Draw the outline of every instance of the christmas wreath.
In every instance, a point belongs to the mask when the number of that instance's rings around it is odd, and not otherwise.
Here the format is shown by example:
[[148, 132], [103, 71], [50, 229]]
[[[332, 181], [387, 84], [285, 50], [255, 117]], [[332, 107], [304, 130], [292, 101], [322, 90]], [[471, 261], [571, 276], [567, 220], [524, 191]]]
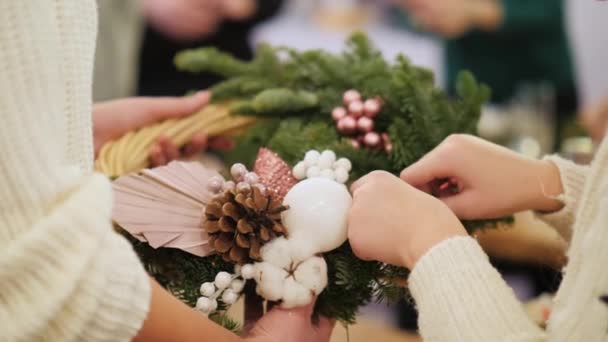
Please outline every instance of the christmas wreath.
[[[262, 299], [288, 307], [306, 304], [317, 296], [315, 312], [348, 324], [354, 322], [358, 308], [373, 300], [395, 301], [407, 296], [402, 280], [407, 277], [407, 270], [376, 262], [362, 261], [355, 257], [346, 240], [346, 216], [351, 200], [347, 185], [360, 176], [377, 169], [397, 173], [421, 157], [452, 133], [475, 133], [482, 103], [489, 97], [488, 87], [478, 84], [469, 72], [461, 72], [456, 85], [457, 96], [452, 98], [436, 87], [430, 71], [414, 66], [402, 55], [390, 64], [372, 45], [365, 35], [358, 33], [349, 38], [344, 53], [334, 54], [318, 50], [300, 52], [290, 48], [259, 45], [254, 59], [246, 63], [211, 47], [180, 52], [174, 60], [179, 70], [193, 72], [209, 72], [224, 77], [224, 81], [211, 88], [213, 104], [190, 118], [166, 122], [140, 130], [104, 146], [96, 167], [114, 177], [121, 176], [114, 183], [116, 198], [115, 222], [131, 240], [151, 275], [180, 299], [229, 327], [235, 326], [223, 313], [244, 292], [247, 306]], [[157, 169], [146, 169], [146, 149], [161, 131], [180, 145], [203, 127], [212, 135], [235, 134], [236, 148], [222, 157], [229, 163], [235, 162], [226, 178], [198, 164], [177, 162]], [[469, 231], [494, 223], [490, 221], [465, 222]], [[442, 186], [451, 186], [448, 180]]]

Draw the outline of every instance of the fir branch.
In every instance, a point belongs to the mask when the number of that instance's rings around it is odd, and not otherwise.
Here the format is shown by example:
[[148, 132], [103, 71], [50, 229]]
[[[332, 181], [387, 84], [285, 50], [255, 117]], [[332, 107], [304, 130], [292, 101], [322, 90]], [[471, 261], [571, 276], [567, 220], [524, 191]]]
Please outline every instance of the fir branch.
[[242, 331], [241, 325], [230, 317], [224, 312], [221, 313], [217, 312], [216, 313], [209, 315], [209, 319], [221, 326], [237, 335], [240, 335]]
[[318, 105], [318, 99], [316, 94], [306, 91], [293, 91], [287, 88], [273, 88], [260, 91], [252, 100], [241, 102], [231, 108], [232, 113], [250, 115], [251, 114], [262, 117], [282, 117], [298, 115], [315, 109]]
[[241, 61], [229, 54], [222, 52], [215, 48], [207, 47], [182, 51], [176, 55], [174, 62], [178, 70], [191, 72], [193, 73], [212, 72], [223, 77], [236, 77], [246, 75], [252, 73], [253, 69], [249, 63]]

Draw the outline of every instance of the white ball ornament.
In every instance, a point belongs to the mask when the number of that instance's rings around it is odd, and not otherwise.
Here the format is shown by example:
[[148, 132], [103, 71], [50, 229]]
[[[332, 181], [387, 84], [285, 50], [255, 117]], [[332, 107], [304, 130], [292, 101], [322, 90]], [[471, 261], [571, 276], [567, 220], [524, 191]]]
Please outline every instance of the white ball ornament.
[[224, 303], [229, 305], [233, 304], [237, 301], [238, 297], [237, 293], [234, 291], [230, 289], [226, 289], [222, 295], [222, 300]]
[[213, 312], [217, 309], [218, 304], [216, 300], [205, 297], [199, 297], [196, 304], [196, 309], [206, 314], [209, 314]]
[[306, 163], [303, 161], [297, 163], [294, 167], [292, 171], [293, 176], [298, 180], [302, 180], [302, 179], [306, 178], [308, 168]]
[[306, 176], [308, 178], [315, 178], [320, 176], [321, 170], [318, 166], [312, 166], [308, 168]]
[[334, 169], [340, 168], [340, 167], [345, 169], [348, 173], [349, 172], [352, 170], [352, 164], [349, 159], [345, 158], [340, 158], [333, 164]]
[[207, 283], [203, 283], [200, 288], [200, 293], [201, 295], [206, 297], [210, 297], [214, 295], [216, 291], [216, 288], [214, 284], [210, 282], [205, 282]]
[[352, 199], [347, 189], [343, 184], [323, 178], [313, 178], [299, 182], [288, 192], [282, 203], [290, 208], [282, 213], [282, 221], [288, 231], [290, 240], [302, 239], [315, 243], [316, 249], [315, 253], [331, 251], [344, 243], [347, 238], [347, 216], [352, 203]]
[[347, 182], [349, 178], [349, 174], [347, 170], [341, 167], [339, 167], [334, 170], [335, 178], [335, 180], [340, 183], [343, 184]]
[[305, 155], [304, 161], [308, 167], [317, 165], [318, 161], [320, 157], [320, 153], [318, 151], [314, 150], [309, 150]]
[[246, 264], [242, 266], [241, 265], [240, 270], [242, 278], [248, 280], [248, 279], [252, 279], [255, 277], [256, 271], [255, 266], [252, 264]]
[[322, 170], [324, 169], [328, 169], [332, 168], [333, 165], [336, 160], [336, 156], [334, 152], [330, 150], [326, 150], [321, 153], [321, 154], [318, 160], [318, 165]]
[[232, 280], [232, 276], [227, 272], [219, 272], [216, 276], [214, 281], [215, 285], [218, 289], [224, 289], [231, 285], [230, 284]]

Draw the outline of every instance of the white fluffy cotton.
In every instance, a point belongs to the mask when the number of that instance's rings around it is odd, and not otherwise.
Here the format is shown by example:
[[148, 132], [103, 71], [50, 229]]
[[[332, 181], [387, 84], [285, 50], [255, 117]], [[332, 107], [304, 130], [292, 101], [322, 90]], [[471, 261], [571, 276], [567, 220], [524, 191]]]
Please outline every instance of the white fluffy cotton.
[[323, 258], [314, 256], [301, 263], [295, 271], [294, 273], [294, 277], [298, 282], [300, 284], [317, 295], [322, 292], [327, 285], [328, 280], [327, 277], [327, 264]]

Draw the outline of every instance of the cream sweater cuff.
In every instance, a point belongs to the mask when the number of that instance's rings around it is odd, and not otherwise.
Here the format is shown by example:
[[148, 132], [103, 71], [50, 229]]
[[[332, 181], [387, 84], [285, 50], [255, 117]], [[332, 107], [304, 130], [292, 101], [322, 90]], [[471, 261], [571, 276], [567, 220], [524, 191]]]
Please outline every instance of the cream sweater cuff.
[[572, 230], [579, 201], [583, 191], [585, 182], [587, 178], [589, 167], [576, 164], [572, 162], [554, 155], [543, 158], [549, 160], [557, 166], [560, 172], [560, 177], [564, 193], [557, 198], [564, 203], [564, 207], [559, 211], [549, 214], [537, 213], [538, 217], [555, 228], [558, 233], [567, 241], [570, 241]]
[[424, 340], [439, 341], [497, 341], [514, 340], [523, 341], [540, 339], [542, 331], [528, 319], [521, 305], [516, 299], [512, 290], [508, 287], [499, 274], [490, 264], [487, 256], [476, 241], [470, 237], [456, 237], [444, 241], [434, 247], [418, 261], [409, 278], [409, 288], [416, 302], [419, 313], [419, 328]]

